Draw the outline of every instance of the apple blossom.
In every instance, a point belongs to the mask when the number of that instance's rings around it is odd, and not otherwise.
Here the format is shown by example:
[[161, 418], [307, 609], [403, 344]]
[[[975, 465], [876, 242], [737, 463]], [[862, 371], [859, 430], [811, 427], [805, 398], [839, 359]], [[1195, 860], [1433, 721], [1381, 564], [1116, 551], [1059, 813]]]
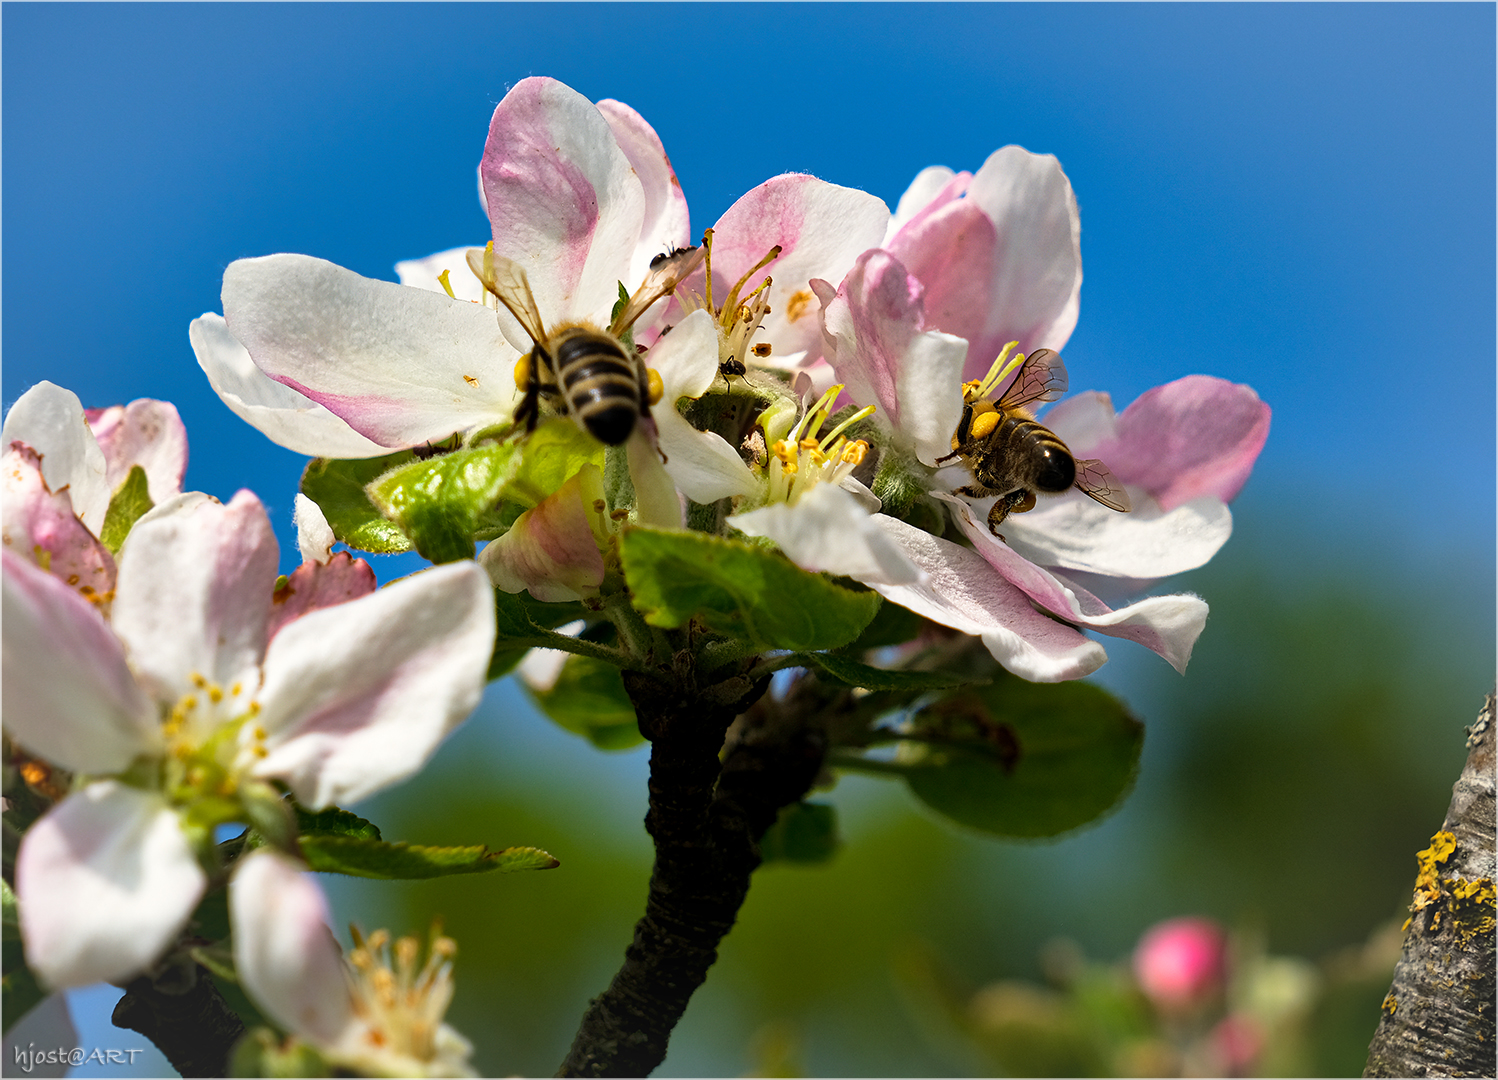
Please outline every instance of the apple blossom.
[[426, 962], [418, 966], [421, 945], [413, 937], [391, 942], [385, 930], [355, 940], [355, 949], [343, 956], [329, 927], [326, 901], [314, 878], [289, 856], [263, 849], [247, 854], [236, 868], [229, 887], [236, 971], [248, 996], [279, 1028], [314, 1045], [328, 1063], [364, 1076], [472, 1076], [469, 1042], [442, 1021], [453, 993], [452, 960], [456, 948], [450, 939], [436, 935], [429, 944]]
[[488, 581], [473, 562], [440, 567], [363, 596], [358, 578], [300, 600], [288, 598], [308, 612], [290, 622], [272, 615], [278, 549], [264, 510], [253, 494], [242, 491], [226, 506], [200, 494], [177, 496], [138, 521], [121, 552], [111, 621], [62, 582], [9, 551], [4, 552], [3, 702], [8, 735], [27, 750], [90, 780], [34, 823], [18, 853], [16, 882], [28, 963], [52, 987], [125, 977], [152, 962], [183, 926], [208, 882], [201, 864], [217, 823], [261, 819], [280, 799], [265, 781], [282, 780], [308, 808], [359, 799], [416, 771], [444, 737], [475, 706], [483, 686], [495, 630]]

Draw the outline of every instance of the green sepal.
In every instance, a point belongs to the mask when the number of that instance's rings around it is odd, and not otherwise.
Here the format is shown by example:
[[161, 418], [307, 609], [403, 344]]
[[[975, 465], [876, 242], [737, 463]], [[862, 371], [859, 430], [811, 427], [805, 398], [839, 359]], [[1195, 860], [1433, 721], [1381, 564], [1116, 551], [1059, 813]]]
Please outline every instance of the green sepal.
[[414, 880], [461, 874], [549, 869], [559, 866], [559, 861], [545, 851], [532, 847], [512, 847], [493, 852], [483, 845], [438, 847], [333, 835], [302, 836], [300, 843], [304, 859], [311, 870], [384, 880]]
[[314, 459], [306, 466], [300, 484], [300, 491], [318, 505], [337, 539], [353, 549], [380, 554], [393, 554], [412, 551], [413, 545], [400, 526], [385, 517], [370, 499], [365, 487], [386, 472], [416, 460], [412, 451], [401, 451], [394, 454], [376, 458], [347, 460]]
[[652, 626], [678, 628], [694, 618], [719, 633], [749, 641], [757, 650], [780, 649], [810, 651], [835, 648], [853, 641], [876, 614], [881, 601], [877, 593], [847, 589], [824, 576], [803, 571], [774, 550], [702, 534], [637, 527], [625, 531], [620, 542], [621, 558], [634, 605]]
[[858, 761], [840, 753], [840, 762], [862, 770], [901, 775], [917, 798], [952, 821], [998, 836], [1030, 839], [1056, 836], [1098, 819], [1119, 804], [1134, 783], [1145, 730], [1110, 693], [1087, 683], [1033, 684], [1011, 677], [947, 696], [914, 714], [907, 734], [918, 737], [905, 742], [896, 761]]
[[137, 464], [131, 468], [125, 480], [114, 492], [109, 503], [100, 532], [100, 540], [112, 554], [118, 555], [134, 523], [155, 505], [149, 494], [148, 481], [143, 467]]
[[809, 653], [802, 657], [807, 666], [818, 669], [822, 674], [846, 685], [876, 691], [921, 691], [950, 689], [963, 685], [989, 682], [987, 678], [944, 671], [895, 670], [878, 668], [859, 662], [841, 653]]
[[519, 470], [523, 451], [518, 443], [484, 445], [407, 463], [374, 479], [365, 487], [370, 501], [387, 519], [397, 524], [424, 558], [440, 564], [474, 557], [474, 536], [486, 523], [504, 489]]
[[251, 781], [241, 785], [238, 802], [243, 811], [243, 817], [264, 842], [283, 851], [294, 851], [298, 828], [292, 802], [269, 783]]
[[552, 720], [564, 729], [587, 738], [595, 747], [605, 750], [625, 750], [643, 742], [633, 706], [625, 689], [620, 669], [603, 661], [589, 657], [574, 655], [567, 659], [554, 686], [546, 691], [529, 691], [539, 708]]
[[284, 1043], [268, 1028], [258, 1027], [245, 1034], [235, 1045], [230, 1055], [228, 1074], [233, 1077], [259, 1077], [276, 1078], [299, 1077], [329, 1077], [335, 1074], [333, 1070], [316, 1049], [294, 1036], [288, 1038]]
[[0, 996], [0, 1013], [3, 1017], [3, 1030], [7, 1031], [46, 996], [46, 992], [41, 986], [25, 962], [23, 947], [21, 941], [8, 939], [0, 942]]
[[840, 845], [835, 807], [829, 804], [804, 802], [797, 802], [782, 808], [775, 822], [759, 842], [762, 863], [778, 861], [805, 864], [823, 863], [831, 859]]

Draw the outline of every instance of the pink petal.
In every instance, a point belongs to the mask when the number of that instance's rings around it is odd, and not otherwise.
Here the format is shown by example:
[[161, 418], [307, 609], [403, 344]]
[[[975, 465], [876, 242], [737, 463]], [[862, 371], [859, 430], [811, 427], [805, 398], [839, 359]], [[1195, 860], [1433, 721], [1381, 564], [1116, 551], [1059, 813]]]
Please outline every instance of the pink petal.
[[273, 594], [268, 636], [273, 639], [278, 632], [289, 623], [313, 611], [352, 601], [375, 591], [377, 584], [375, 574], [366, 561], [354, 558], [347, 552], [337, 552], [327, 563], [307, 562], [292, 572], [284, 586]]
[[146, 473], [150, 497], [155, 504], [181, 493], [188, 453], [186, 432], [175, 406], [168, 402], [149, 399], [139, 399], [124, 406], [85, 410], [85, 416], [105, 456], [108, 486], [113, 493], [124, 483], [133, 467], [139, 464]]
[[524, 268], [546, 325], [574, 319], [606, 320], [617, 296], [618, 282], [630, 274], [647, 212], [644, 188], [600, 109], [572, 89], [553, 79], [534, 77], [518, 82], [495, 109], [480, 169], [497, 254], [511, 258]]
[[115, 562], [110, 552], [77, 518], [67, 493], [49, 491], [41, 473], [41, 459], [31, 447], [15, 441], [3, 456], [3, 498], [0, 538], [6, 548], [47, 569], [50, 573], [94, 603], [107, 603], [112, 598], [115, 581]]
[[618, 101], [607, 99], [597, 102], [597, 108], [608, 123], [619, 145], [642, 184], [645, 200], [643, 223], [625, 283], [630, 289], [643, 280], [654, 257], [673, 248], [684, 248], [693, 244], [686, 197], [657, 133], [634, 109]]
[[993, 222], [997, 235], [989, 297], [988, 318], [984, 333], [970, 340], [966, 378], [981, 378], [1004, 343], [1018, 339], [1020, 351], [1028, 353], [1039, 347], [1061, 350], [1077, 322], [1081, 279], [1080, 226], [1073, 189], [1054, 156], [1033, 154], [1013, 145], [995, 151], [971, 180], [966, 198], [976, 203]]
[[314, 877], [288, 856], [263, 847], [244, 856], [236, 867], [228, 891], [233, 932], [235, 968], [248, 995], [262, 1011], [280, 1027], [324, 1047], [335, 1045], [354, 1021], [341, 952], [328, 925], [327, 903]]
[[1191, 375], [1145, 392], [1117, 418], [1117, 439], [1100, 443], [1095, 450], [1121, 481], [1147, 488], [1166, 511], [1206, 494], [1230, 501], [1244, 485], [1267, 438], [1272, 410], [1249, 387], [1209, 376]]
[[871, 583], [871, 587], [891, 601], [948, 627], [980, 636], [992, 654], [1008, 671], [1034, 682], [1052, 682], [1081, 678], [1107, 662], [1102, 646], [1036, 610], [1026, 595], [999, 575], [977, 553], [881, 514], [873, 519], [927, 577], [923, 584], [892, 586]]
[[7, 550], [3, 558], [3, 672], [0, 683], [7, 734], [29, 750], [73, 771], [105, 774], [125, 769], [137, 756], [160, 751], [156, 707], [143, 695], [126, 663], [124, 650], [95, 607], [62, 582]]
[[351, 602], [315, 611], [284, 626], [266, 652], [259, 719], [268, 736], [269, 755], [254, 768], [255, 775], [286, 780], [301, 803], [313, 809], [356, 801], [419, 770], [444, 737], [476, 707], [484, 687], [495, 631], [492, 589], [483, 570], [471, 561], [435, 567]]
[[172, 809], [161, 796], [105, 780], [73, 794], [32, 825], [23, 838], [17, 858], [16, 883], [27, 962], [45, 984], [55, 989], [129, 978], [156, 960], [185, 926], [207, 883]]
[[894, 237], [907, 226], [937, 211], [964, 194], [973, 174], [966, 172], [956, 173], [943, 166], [929, 166], [921, 171], [900, 198], [888, 225], [885, 241], [879, 246], [887, 248]]
[[[903, 263], [908, 272], [919, 281], [924, 292], [926, 328], [936, 328], [971, 342], [983, 339], [990, 316], [992, 287], [998, 237], [991, 219], [970, 199], [949, 202], [934, 211], [921, 214], [894, 237], [885, 248]], [[986, 355], [985, 362], [990, 364], [994, 357]]]
[[[503, 336], [493, 310], [421, 289], [365, 278], [330, 262], [301, 255], [282, 254], [234, 261], [225, 272], [222, 296], [227, 327], [265, 374], [319, 404], [362, 435], [382, 446], [409, 446], [446, 437], [459, 430], [508, 417], [516, 397], [512, 366], [519, 355]], [[295, 425], [285, 425], [285, 434], [296, 434]]]
[[[822, 350], [819, 306], [808, 282], [815, 277], [839, 283], [861, 253], [880, 244], [890, 214], [882, 201], [867, 193], [833, 185], [807, 175], [787, 174], [770, 179], [741, 197], [715, 225], [712, 255], [715, 303], [719, 303], [736, 281], [778, 244], [784, 249], [778, 258], [756, 274], [746, 292], [770, 275], [774, 281], [769, 291], [770, 309], [755, 340], [771, 342], [775, 354], [784, 355], [805, 351], [809, 362]], [[694, 275], [690, 290], [701, 292], [699, 280]]]
[[112, 625], [126, 645], [139, 680], [161, 703], [172, 704], [200, 678], [227, 689], [239, 682], [252, 691], [255, 671], [265, 650], [273, 584], [277, 575], [278, 545], [262, 504], [253, 493], [241, 490], [227, 506], [202, 496], [183, 496], [156, 509], [137, 523], [122, 550]]
[[558, 602], [595, 594], [605, 575], [605, 566], [594, 533], [601, 528], [593, 503], [603, 496], [602, 476], [597, 466], [587, 465], [570, 479], [560, 489], [520, 515], [508, 532], [485, 547], [479, 559], [496, 587], [509, 594], [529, 590], [532, 596], [545, 602]]

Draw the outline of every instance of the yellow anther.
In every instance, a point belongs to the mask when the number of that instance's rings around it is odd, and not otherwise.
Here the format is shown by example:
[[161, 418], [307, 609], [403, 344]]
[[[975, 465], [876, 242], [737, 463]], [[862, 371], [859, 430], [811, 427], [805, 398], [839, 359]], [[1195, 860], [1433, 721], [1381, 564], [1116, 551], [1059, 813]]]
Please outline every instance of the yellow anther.
[[432, 943], [431, 950], [434, 955], [446, 958], [455, 956], [457, 949], [455, 941], [451, 938], [444, 936], [436, 938]]
[[751, 350], [756, 357], [763, 358], [770, 356], [772, 351], [772, 347], [770, 343], [760, 343], [753, 346]]
[[840, 459], [845, 463], [856, 465], [862, 464], [866, 457], [869, 449], [869, 444], [863, 440], [855, 440], [844, 447]]
[[224, 696], [222, 688], [217, 685], [213, 685], [208, 688], [208, 695], [211, 702], [217, 704], [221, 702]]
[[252, 754], [257, 758], [264, 758], [268, 756], [269, 752], [265, 746], [257, 744], [252, 749]]
[[999, 414], [993, 410], [986, 410], [974, 416], [970, 425], [969, 434], [969, 439], [982, 439], [988, 436], [998, 426]]
[[818, 440], [814, 438], [807, 437], [800, 440], [798, 444], [801, 449], [808, 450], [814, 450], [818, 448], [820, 444]]
[[457, 299], [451, 287], [449, 279], [450, 274], [450, 270], [445, 270], [437, 277], [444, 290], [450, 298]]
[[261, 707], [258, 701], [251, 701], [248, 706], [248, 714], [253, 717], [257, 715], [261, 711]]
[[660, 402], [664, 392], [663, 381], [658, 371], [652, 368], [647, 368], [647, 392], [648, 404], [654, 405]]
[[194, 672], [189, 677], [191, 683], [200, 689], [206, 689], [208, 685], [208, 681], [200, 673]]
[[241, 694], [243, 688], [241, 683], [237, 682], [231, 687], [231, 695], [236, 697]]
[[264, 741], [268, 735], [264, 729], [257, 724], [252, 730], [253, 737], [258, 741]]
[[812, 463], [819, 466], [825, 464], [828, 458], [817, 446], [813, 446], [808, 449]]
[[530, 365], [531, 358], [530, 353], [524, 353], [517, 361], [514, 368], [514, 377], [517, 388], [523, 390], [529, 389]]
[[183, 698], [179, 705], [183, 715], [194, 710], [198, 707], [198, 699], [194, 696], [190, 695]]

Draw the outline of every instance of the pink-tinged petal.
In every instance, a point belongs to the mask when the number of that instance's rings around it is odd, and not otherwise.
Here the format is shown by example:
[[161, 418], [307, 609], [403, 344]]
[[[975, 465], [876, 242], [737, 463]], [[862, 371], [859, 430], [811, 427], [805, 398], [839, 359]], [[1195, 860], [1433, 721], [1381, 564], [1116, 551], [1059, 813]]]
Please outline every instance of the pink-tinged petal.
[[687, 202], [681, 186], [657, 133], [634, 109], [616, 100], [607, 99], [597, 102], [597, 108], [609, 125], [619, 145], [642, 184], [645, 201], [643, 220], [638, 241], [625, 282], [629, 288], [644, 280], [652, 258], [671, 249], [689, 247], [692, 241]]
[[225, 272], [222, 295], [227, 326], [265, 374], [324, 406], [356, 431], [382, 446], [408, 446], [445, 438], [460, 429], [495, 422], [509, 416], [517, 395], [512, 372], [518, 353], [504, 338], [493, 310], [428, 291], [362, 277], [327, 261], [300, 255], [284, 254], [234, 261]]
[[519, 517], [507, 532], [483, 548], [479, 560], [497, 589], [512, 594], [528, 589], [533, 597], [546, 603], [573, 600], [595, 594], [606, 573], [596, 534], [605, 528], [599, 520], [603, 494], [602, 475], [597, 466], [586, 465], [559, 489]]
[[662, 462], [656, 436], [652, 422], [639, 424], [625, 445], [626, 455], [636, 499], [634, 521], [638, 524], [661, 528], [680, 529], [683, 522], [683, 507], [675, 485]]
[[45, 984], [55, 989], [128, 978], [154, 962], [186, 925], [207, 884], [173, 810], [161, 796], [105, 780], [77, 791], [36, 822], [25, 834], [17, 856], [16, 884], [27, 963]]
[[727, 518], [729, 524], [750, 536], [771, 538], [794, 563], [805, 569], [849, 576], [867, 584], [908, 585], [920, 582], [925, 575], [875, 523], [870, 512], [854, 494], [833, 485], [819, 484], [793, 505], [779, 503]]
[[1204, 625], [1208, 608], [1201, 599], [1187, 595], [1151, 597], [1114, 611], [1089, 592], [1032, 563], [989, 532], [987, 526], [966, 503], [951, 495], [936, 495], [954, 507], [957, 522], [981, 558], [1040, 607], [1068, 621], [1108, 635], [1133, 640], [1158, 653], [1181, 672]]
[[242, 857], [228, 886], [235, 966], [244, 989], [257, 1006], [282, 1029], [325, 1047], [337, 1043], [355, 1022], [341, 951], [330, 929], [326, 899], [313, 876], [289, 856], [263, 848]]
[[981, 378], [1004, 343], [1018, 339], [1020, 350], [1027, 353], [1044, 346], [1059, 351], [1069, 338], [1078, 318], [1081, 275], [1079, 215], [1071, 186], [1054, 155], [1035, 155], [1014, 145], [996, 151], [973, 177], [966, 195], [991, 218], [997, 233], [986, 333], [972, 341], [966, 377]]
[[46, 1060], [46, 1054], [59, 1048], [78, 1047], [81, 1042], [72, 1020], [66, 993], [59, 992], [48, 995], [18, 1019], [6, 1018], [10, 1025], [0, 1042], [0, 1059], [7, 1063], [7, 1074], [18, 1065], [21, 1074], [29, 1077], [46, 1078], [66, 1076], [71, 1066], [64, 1055], [55, 1055], [63, 1060]]
[[[783, 356], [804, 351], [810, 361], [822, 352], [818, 302], [808, 283], [815, 277], [839, 283], [861, 253], [880, 244], [890, 214], [883, 201], [862, 191], [836, 186], [806, 175], [788, 174], [770, 179], [741, 197], [714, 226], [712, 259], [715, 303], [777, 244], [783, 247], [781, 255], [751, 278], [747, 293], [768, 275], [774, 280], [768, 294], [770, 309], [755, 340], [772, 343], [775, 354]], [[690, 290], [701, 293], [700, 279], [694, 274]]]
[[1117, 436], [1116, 415], [1109, 394], [1096, 391], [1087, 391], [1069, 397], [1049, 408], [1042, 418], [1043, 423], [1064, 442], [1076, 458], [1101, 458], [1098, 447], [1111, 443]]
[[518, 82], [495, 109], [480, 169], [497, 254], [510, 258], [526, 270], [540, 313], [548, 326], [571, 319], [606, 320], [618, 294], [618, 283], [630, 273], [646, 215], [645, 190], [600, 109], [575, 91], [554, 79], [533, 77]]
[[1081, 678], [1106, 663], [1106, 653], [1098, 643], [1035, 610], [1026, 595], [1001, 577], [975, 552], [883, 515], [873, 518], [914, 564], [927, 574], [924, 584], [896, 586], [870, 585], [888, 600], [941, 624], [980, 637], [991, 653], [1008, 671], [1033, 682], [1053, 682]]
[[188, 457], [187, 434], [177, 410], [170, 402], [139, 398], [125, 406], [85, 410], [85, 416], [105, 457], [107, 469], [106, 481], [112, 493], [125, 482], [133, 466], [140, 465], [146, 474], [149, 494], [153, 502], [158, 503], [181, 493]]
[[314, 809], [358, 800], [419, 770], [440, 742], [478, 703], [484, 686], [495, 630], [492, 592], [487, 576], [475, 562], [440, 566], [392, 584], [358, 600], [311, 613], [283, 627], [266, 652], [259, 721], [268, 734], [268, 755], [254, 769], [256, 776], [286, 780], [301, 803]]
[[86, 598], [106, 604], [114, 592], [115, 563], [110, 551], [77, 519], [66, 492], [49, 492], [42, 475], [40, 458], [26, 443], [14, 442], [0, 460], [3, 471], [3, 501], [0, 505], [0, 540], [6, 549], [42, 567]]
[[265, 510], [255, 494], [240, 490], [227, 506], [208, 499], [183, 499], [163, 505], [136, 523], [121, 553], [113, 617], [114, 629], [125, 644], [140, 683], [160, 702], [171, 705], [202, 678], [227, 690], [237, 683], [253, 691], [255, 671], [265, 650], [273, 584], [277, 576], [278, 546]]
[[[960, 422], [962, 406], [960, 383], [968, 343], [949, 334], [921, 330], [924, 315], [919, 284], [892, 255], [877, 249], [861, 255], [834, 298], [827, 302], [823, 314], [825, 355], [854, 402], [877, 405], [885, 423], [895, 428], [898, 442], [915, 450], [919, 458], [930, 466], [950, 451], [952, 433]], [[825, 295], [825, 283], [817, 282], [817, 289]]]
[[50, 382], [44, 381], [29, 389], [15, 402], [0, 429], [0, 447], [8, 448], [14, 441], [22, 441], [32, 447], [42, 458], [42, 470], [48, 489], [54, 492], [67, 491], [75, 513], [96, 537], [100, 532], [112, 493], [106, 479], [107, 465], [103, 453], [89, 428], [81, 403], [75, 394]]
[[297, 544], [304, 563], [327, 563], [331, 556], [331, 550], [337, 539], [318, 504], [299, 492], [294, 499], [294, 521], [297, 531]]
[[444, 272], [448, 272], [448, 284], [457, 299], [481, 304], [485, 295], [485, 288], [467, 264], [467, 251], [472, 248], [482, 248], [485, 244], [480, 243], [435, 253], [424, 258], [397, 262], [394, 267], [401, 285], [447, 294], [441, 283], [440, 277]]
[[373, 570], [365, 560], [354, 559], [348, 552], [339, 552], [324, 563], [306, 562], [289, 575], [285, 585], [273, 594], [271, 614], [268, 629], [268, 637], [273, 639], [283, 627], [311, 612], [359, 599], [375, 591], [377, 584]]
[[760, 485], [736, 450], [721, 435], [697, 430], [679, 412], [676, 405], [681, 398], [699, 398], [718, 376], [718, 336], [713, 319], [707, 311], [699, 309], [680, 322], [648, 352], [646, 362], [660, 374], [663, 388], [661, 400], [650, 409], [657, 428], [660, 451], [666, 456], [665, 469], [676, 488], [692, 500], [705, 505], [727, 496], [754, 494]]
[[1207, 376], [1192, 375], [1147, 391], [1117, 417], [1117, 438], [1098, 444], [1095, 455], [1104, 460], [1121, 481], [1146, 488], [1167, 511], [1206, 494], [1229, 502], [1246, 481], [1269, 433], [1271, 410], [1250, 387]]
[[993, 222], [972, 200], [950, 201], [934, 212], [923, 214], [899, 232], [886, 247], [921, 284], [924, 292], [925, 328], [938, 329], [972, 342], [984, 339], [991, 310], [991, 291], [998, 240]]
[[256, 366], [245, 347], [230, 332], [221, 315], [207, 313], [190, 324], [189, 337], [199, 364], [216, 393], [233, 412], [278, 445], [309, 456], [343, 459], [365, 458], [387, 454], [398, 447], [387, 447], [371, 441], [348, 426], [343, 420], [303, 394], [270, 378]]
[[124, 649], [96, 609], [61, 581], [6, 550], [0, 557], [3, 561], [3, 673], [0, 678], [6, 734], [28, 750], [75, 772], [106, 773], [124, 770], [137, 756], [160, 751], [156, 709], [141, 691], [126, 663]]
[[1044, 498], [1033, 512], [1010, 516], [1001, 527], [1013, 550], [1036, 564], [1122, 578], [1159, 579], [1204, 566], [1229, 539], [1232, 529], [1231, 511], [1216, 496], [1205, 496], [1166, 511], [1137, 488], [1130, 513], [1118, 513], [1073, 490], [1060, 497]]
[[888, 223], [884, 240], [879, 246], [887, 248], [891, 240], [907, 225], [919, 217], [931, 214], [964, 194], [972, 176], [971, 172], [956, 173], [946, 166], [929, 166], [921, 171], [900, 198]]

